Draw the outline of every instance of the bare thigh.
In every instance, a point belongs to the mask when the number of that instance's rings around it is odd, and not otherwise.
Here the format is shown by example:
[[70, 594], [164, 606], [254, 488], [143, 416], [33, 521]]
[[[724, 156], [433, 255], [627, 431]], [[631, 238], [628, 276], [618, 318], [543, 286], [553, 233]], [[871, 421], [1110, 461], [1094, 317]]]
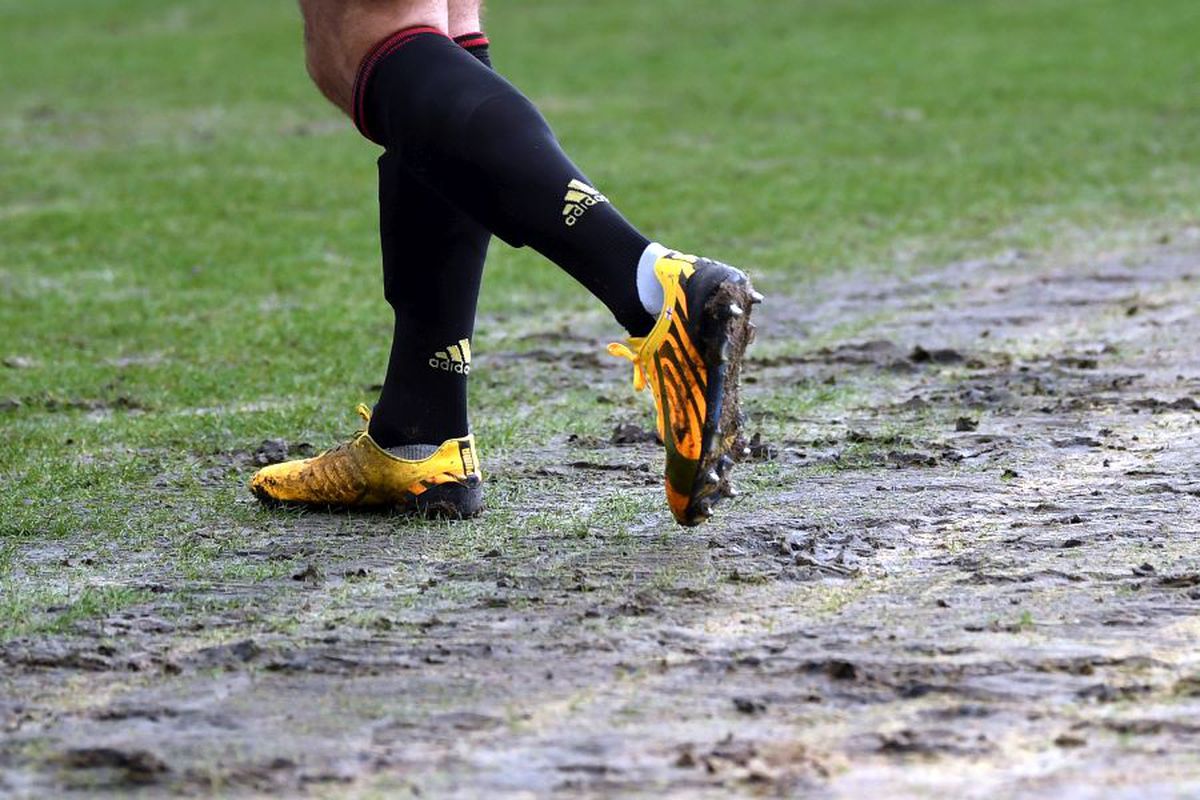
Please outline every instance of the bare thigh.
[[482, 0], [448, 0], [448, 14], [449, 34], [454, 37], [482, 31], [482, 10], [483, 4]]
[[449, 33], [448, 0], [300, 0], [300, 7], [304, 19], [306, 63], [310, 76], [325, 96], [347, 114], [351, 114], [354, 82], [361, 61], [373, 45], [397, 30], [418, 25], [428, 25]]

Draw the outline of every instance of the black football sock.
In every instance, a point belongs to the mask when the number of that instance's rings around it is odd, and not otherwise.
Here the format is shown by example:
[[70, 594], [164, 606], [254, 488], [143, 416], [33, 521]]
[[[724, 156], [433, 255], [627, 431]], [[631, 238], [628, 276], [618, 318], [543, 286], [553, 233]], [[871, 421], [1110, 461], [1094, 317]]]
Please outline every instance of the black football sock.
[[409, 28], [379, 43], [363, 61], [355, 88], [355, 121], [362, 133], [397, 156], [414, 175], [513, 246], [531, 246], [562, 267], [603, 302], [623, 326], [635, 335], [644, 335], [655, 322], [637, 295], [637, 266], [650, 242], [630, 225], [563, 152], [543, 117], [525, 96], [434, 28]]
[[[368, 429], [378, 445], [410, 460], [426, 457], [442, 442], [468, 433], [467, 379], [470, 369], [470, 345], [482, 273], [491, 234], [471, 217], [435, 193], [408, 171], [396, 154], [387, 151], [379, 160], [380, 228], [385, 296], [395, 313], [394, 333], [386, 377]], [[475, 33], [460, 44], [480, 61], [490, 65], [487, 39]]]

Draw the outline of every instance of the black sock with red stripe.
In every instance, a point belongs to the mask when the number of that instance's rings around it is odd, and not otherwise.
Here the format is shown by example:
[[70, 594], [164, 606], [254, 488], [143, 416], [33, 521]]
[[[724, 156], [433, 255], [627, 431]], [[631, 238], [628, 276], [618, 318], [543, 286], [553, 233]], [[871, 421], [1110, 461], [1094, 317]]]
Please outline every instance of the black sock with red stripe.
[[[433, 191], [409, 171], [395, 152], [387, 151], [379, 160], [380, 228], [385, 296], [395, 313], [393, 339], [386, 377], [369, 425], [369, 433], [379, 445], [403, 457], [417, 459], [428, 455], [442, 442], [468, 433], [467, 379], [470, 369], [470, 345], [481, 278], [491, 234], [471, 217]], [[474, 33], [459, 43], [481, 62], [490, 66], [487, 38]]]
[[489, 49], [490, 43], [484, 32], [474, 32], [454, 37], [453, 41], [490, 69], [492, 68]]
[[623, 326], [636, 336], [647, 333], [654, 321], [641, 302], [637, 289], [637, 263], [650, 242], [630, 225], [563, 152], [543, 117], [525, 96], [434, 28], [412, 28], [401, 31], [377, 45], [362, 63], [355, 89], [355, 122], [364, 135], [387, 148], [415, 176], [512, 246], [530, 245], [566, 270], [604, 303]]

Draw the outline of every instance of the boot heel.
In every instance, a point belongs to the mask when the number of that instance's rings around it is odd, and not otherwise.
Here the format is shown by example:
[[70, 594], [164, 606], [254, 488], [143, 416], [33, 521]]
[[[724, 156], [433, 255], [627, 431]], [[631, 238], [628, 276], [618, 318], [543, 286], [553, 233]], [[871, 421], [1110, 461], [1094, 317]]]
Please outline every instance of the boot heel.
[[417, 511], [426, 517], [433, 518], [463, 519], [475, 516], [483, 509], [482, 482], [478, 477], [472, 476], [461, 482], [440, 484], [430, 488], [414, 499], [414, 505]]

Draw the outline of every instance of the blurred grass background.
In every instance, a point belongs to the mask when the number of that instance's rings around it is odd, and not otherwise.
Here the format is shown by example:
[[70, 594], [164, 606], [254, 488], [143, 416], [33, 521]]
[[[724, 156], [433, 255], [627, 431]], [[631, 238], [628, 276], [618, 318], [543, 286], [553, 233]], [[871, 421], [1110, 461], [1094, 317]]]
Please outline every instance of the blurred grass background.
[[[145, 499], [161, 496], [162, 472], [197, 454], [249, 447], [273, 435], [325, 444], [349, 428], [349, 411], [383, 375], [391, 318], [381, 296], [375, 225], [374, 148], [317, 95], [304, 74], [299, 16], [291, 2], [0, 0], [0, 360], [0, 574], [10, 567], [20, 537], [89, 531], [114, 541], [183, 525], [179, 506], [147, 511]], [[809, 278], [847, 269], [903, 270], [1016, 248], [1068, 252], [1157, 238], [1200, 221], [1200, 9], [1193, 0], [809, 0], [802, 2], [510, 0], [496, 3], [488, 22], [496, 65], [540, 104], [567, 147], [598, 185], [653, 239], [749, 267], [768, 293], [798, 291]], [[594, 302], [538, 255], [495, 246], [487, 272], [477, 352], [560, 326], [569, 314], [603, 324]], [[551, 401], [483, 373], [475, 377], [477, 418], [484, 448], [543, 442], [567, 424], [594, 425], [586, 411], [565, 401], [550, 413], [514, 415], [511, 409]], [[225, 491], [190, 483], [192, 505], [228, 517], [244, 490], [232, 480]]]

